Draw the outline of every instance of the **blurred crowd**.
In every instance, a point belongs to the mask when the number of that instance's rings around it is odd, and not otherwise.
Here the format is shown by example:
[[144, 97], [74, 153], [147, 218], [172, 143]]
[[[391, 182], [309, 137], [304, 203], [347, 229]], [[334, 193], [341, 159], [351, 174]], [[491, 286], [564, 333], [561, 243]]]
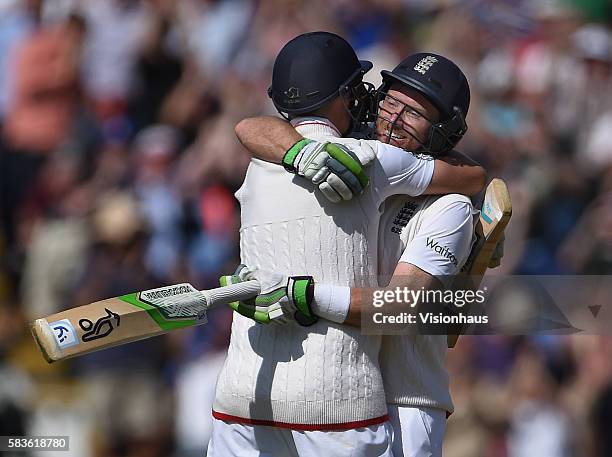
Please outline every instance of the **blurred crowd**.
[[[215, 381], [227, 346], [231, 312], [215, 309], [207, 329], [189, 329], [48, 366], [36, 349], [26, 327], [30, 320], [91, 301], [167, 284], [189, 282], [202, 289], [216, 286], [218, 275], [233, 271], [238, 261], [239, 208], [233, 196], [242, 181], [250, 157], [234, 137], [233, 126], [244, 117], [275, 112], [266, 94], [275, 55], [288, 40], [304, 31], [327, 30], [346, 36], [361, 57], [376, 64], [366, 78], [378, 85], [380, 69], [391, 69], [409, 53], [430, 50], [450, 57], [466, 72], [472, 88], [469, 130], [459, 148], [508, 182], [515, 212], [506, 235], [505, 259], [498, 274], [612, 274], [612, 4], [605, 0], [139, 0], [0, 0], [0, 435], [70, 435], [71, 455], [82, 457], [204, 456], [210, 430], [210, 409]], [[593, 336], [463, 337], [448, 359], [456, 411], [449, 420], [445, 457], [612, 456], [612, 339]]]

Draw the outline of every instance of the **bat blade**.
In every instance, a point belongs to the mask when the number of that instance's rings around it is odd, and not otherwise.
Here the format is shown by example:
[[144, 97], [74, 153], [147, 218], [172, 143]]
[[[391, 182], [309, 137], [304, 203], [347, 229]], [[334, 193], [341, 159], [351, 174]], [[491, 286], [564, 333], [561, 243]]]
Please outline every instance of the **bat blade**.
[[502, 236], [506, 227], [508, 224], [512, 215], [512, 205], [510, 196], [506, 184], [502, 179], [494, 178], [488, 186], [485, 194], [485, 198], [482, 207], [480, 217], [475, 228], [480, 242], [475, 250], [473, 250], [473, 255], [466, 263], [464, 269], [468, 275], [478, 277], [483, 276], [487, 269], [496, 247]]
[[[461, 273], [462, 277], [468, 277], [474, 287], [478, 287], [488, 267], [497, 245], [500, 241], [512, 215], [512, 203], [506, 184], [501, 178], [494, 178], [487, 187], [479, 219], [476, 224], [475, 229], [477, 236], [477, 241]], [[448, 335], [447, 344], [449, 348], [454, 347], [458, 339], [459, 335]]]
[[207, 322], [206, 313], [211, 308], [237, 300], [242, 300], [253, 297], [260, 291], [258, 281], [247, 281], [205, 291], [199, 291], [189, 284], [181, 284], [128, 294], [95, 302], [90, 304], [66, 310], [34, 321], [31, 325], [31, 331], [44, 357], [49, 363], [146, 338], [166, 333], [175, 329], [205, 324]]

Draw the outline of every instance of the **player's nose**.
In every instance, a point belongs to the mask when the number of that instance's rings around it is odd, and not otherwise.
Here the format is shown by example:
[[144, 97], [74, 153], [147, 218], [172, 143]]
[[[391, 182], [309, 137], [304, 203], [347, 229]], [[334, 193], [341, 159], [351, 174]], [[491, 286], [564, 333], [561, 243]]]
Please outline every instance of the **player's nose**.
[[391, 112], [389, 115], [389, 117], [392, 123], [396, 123], [400, 116], [401, 112]]

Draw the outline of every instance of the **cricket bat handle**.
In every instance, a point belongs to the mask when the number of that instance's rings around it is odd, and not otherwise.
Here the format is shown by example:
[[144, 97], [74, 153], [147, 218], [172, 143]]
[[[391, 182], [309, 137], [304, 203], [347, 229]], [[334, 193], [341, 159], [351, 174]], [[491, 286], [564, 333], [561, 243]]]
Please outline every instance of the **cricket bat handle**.
[[208, 295], [209, 301], [210, 299], [208, 308], [212, 308], [221, 305], [225, 305], [231, 302], [244, 300], [255, 297], [256, 295], [260, 293], [260, 286], [258, 281], [252, 280], [229, 285], [217, 288], [201, 291]]

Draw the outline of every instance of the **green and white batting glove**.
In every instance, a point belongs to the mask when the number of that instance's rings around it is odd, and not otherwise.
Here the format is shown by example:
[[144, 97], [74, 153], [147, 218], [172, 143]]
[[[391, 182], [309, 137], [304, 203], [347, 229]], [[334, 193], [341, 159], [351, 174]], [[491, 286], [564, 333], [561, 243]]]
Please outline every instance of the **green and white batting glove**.
[[286, 170], [308, 179], [317, 186], [326, 198], [334, 203], [350, 199], [361, 194], [370, 181], [362, 167], [368, 164], [362, 164], [357, 156], [345, 146], [337, 143], [319, 142], [308, 139], [302, 139], [295, 144], [286, 152], [282, 162]]
[[230, 307], [240, 314], [259, 323], [276, 323], [285, 324], [292, 320], [303, 326], [308, 326], [317, 322], [318, 317], [313, 314], [310, 306], [312, 301], [313, 289], [314, 282], [311, 276], [295, 276], [289, 277], [285, 275], [267, 270], [249, 268], [244, 265], [240, 265], [233, 276], [221, 276], [220, 281], [222, 286], [239, 282], [251, 280], [256, 280], [260, 282], [260, 294], [251, 300], [230, 303]]

